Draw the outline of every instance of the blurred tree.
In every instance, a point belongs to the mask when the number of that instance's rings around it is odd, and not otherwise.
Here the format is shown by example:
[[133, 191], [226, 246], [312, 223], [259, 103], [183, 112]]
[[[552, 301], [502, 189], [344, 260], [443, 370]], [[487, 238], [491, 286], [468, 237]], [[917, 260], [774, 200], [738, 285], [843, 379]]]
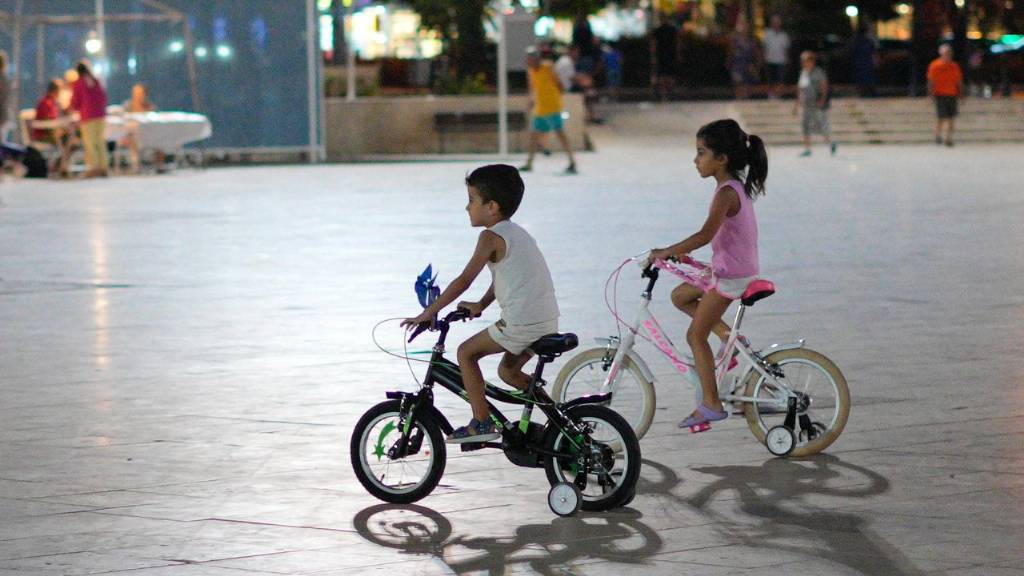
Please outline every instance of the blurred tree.
[[796, 0], [794, 8], [790, 13], [791, 30], [799, 31], [799, 35], [805, 38], [833, 35], [841, 37], [850, 37], [854, 31], [851, 25], [851, 19], [846, 13], [847, 6], [855, 6], [859, 14], [858, 18], [875, 22], [888, 20], [898, 16], [895, 6], [901, 2], [897, 0]]
[[449, 72], [454, 74], [459, 80], [475, 77], [479, 74], [488, 71], [487, 47], [484, 26], [484, 18], [488, 16], [489, 0], [408, 0], [409, 6], [421, 16], [421, 26], [428, 29], [435, 30], [440, 34], [445, 53], [448, 58]]
[[583, 15], [589, 15], [607, 6], [613, 0], [546, 0], [542, 2], [542, 10], [553, 16], [560, 17], [577, 17]]

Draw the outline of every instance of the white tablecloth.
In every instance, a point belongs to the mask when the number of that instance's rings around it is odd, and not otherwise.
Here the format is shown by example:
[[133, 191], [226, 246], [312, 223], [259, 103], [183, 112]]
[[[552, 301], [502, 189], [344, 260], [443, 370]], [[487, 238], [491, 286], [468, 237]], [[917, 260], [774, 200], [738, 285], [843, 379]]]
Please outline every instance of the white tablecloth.
[[172, 151], [180, 148], [188, 143], [206, 139], [212, 135], [212, 127], [208, 118], [202, 114], [166, 111], [168, 112], [127, 113], [120, 115], [108, 115], [106, 119], [106, 136], [108, 140], [118, 140], [130, 133], [134, 133], [138, 139], [140, 149], [151, 148]]

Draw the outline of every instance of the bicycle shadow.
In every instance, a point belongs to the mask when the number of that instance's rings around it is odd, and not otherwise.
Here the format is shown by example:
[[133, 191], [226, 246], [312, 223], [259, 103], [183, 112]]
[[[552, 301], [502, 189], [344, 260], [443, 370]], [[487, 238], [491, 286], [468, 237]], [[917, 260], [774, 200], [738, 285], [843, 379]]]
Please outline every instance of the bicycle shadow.
[[536, 573], [553, 576], [563, 574], [570, 563], [585, 560], [608, 560], [618, 564], [645, 565], [646, 560], [663, 549], [663, 541], [655, 530], [640, 521], [643, 515], [629, 507], [606, 513], [582, 513], [570, 518], [556, 518], [547, 524], [530, 524], [517, 527], [511, 537], [476, 537], [452, 534], [452, 524], [444, 515], [425, 506], [413, 505], [378, 504], [364, 509], [356, 514], [353, 523], [358, 534], [371, 543], [397, 549], [406, 554], [432, 555], [458, 574], [481, 572], [496, 574], [506, 573], [509, 565], [527, 566]]
[[[924, 576], [925, 572], [915, 566], [909, 558], [870, 528], [870, 521], [861, 515], [820, 507], [808, 501], [813, 497], [852, 498], [862, 499], [885, 493], [890, 489], [890, 480], [872, 470], [845, 462], [833, 455], [821, 454], [803, 459], [771, 459], [758, 466], [731, 465], [695, 467], [691, 470], [719, 478], [685, 499], [672, 493], [680, 478], [669, 468], [648, 460], [643, 464], [658, 469], [662, 476], [661, 482], [639, 484], [638, 491], [647, 490], [699, 511], [733, 542], [753, 548], [789, 551], [830, 561], [865, 574]], [[716, 512], [708, 506], [711, 501], [727, 494], [735, 494], [739, 509], [752, 523]], [[851, 482], [850, 474], [867, 480]]]

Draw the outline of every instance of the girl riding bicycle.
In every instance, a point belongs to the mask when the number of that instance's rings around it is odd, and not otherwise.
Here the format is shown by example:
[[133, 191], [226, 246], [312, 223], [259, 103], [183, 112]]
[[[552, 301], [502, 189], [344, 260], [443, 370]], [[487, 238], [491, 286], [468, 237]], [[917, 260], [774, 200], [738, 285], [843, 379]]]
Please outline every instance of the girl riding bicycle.
[[709, 243], [712, 247], [712, 283], [707, 292], [684, 282], [672, 291], [672, 304], [693, 318], [685, 337], [692, 350], [694, 364], [702, 389], [702, 401], [691, 415], [679, 423], [679, 427], [700, 430], [700, 425], [724, 419], [728, 416], [721, 403], [716, 385], [715, 360], [708, 339], [712, 331], [724, 344], [729, 337], [730, 327], [720, 319], [733, 300], [740, 298], [750, 282], [757, 278], [759, 271], [757, 240], [757, 225], [753, 207], [754, 198], [763, 194], [768, 165], [765, 145], [759, 136], [746, 134], [735, 120], [723, 119], [705, 125], [697, 132], [695, 165], [702, 178], [715, 177], [716, 185], [708, 216], [700, 230], [683, 240], [666, 248], [652, 250], [650, 260], [681, 257]]

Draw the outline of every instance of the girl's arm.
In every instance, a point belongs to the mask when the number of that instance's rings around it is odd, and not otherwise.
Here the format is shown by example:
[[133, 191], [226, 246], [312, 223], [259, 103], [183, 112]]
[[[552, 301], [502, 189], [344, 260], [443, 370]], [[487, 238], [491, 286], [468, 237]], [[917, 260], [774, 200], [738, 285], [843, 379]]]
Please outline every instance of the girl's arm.
[[740, 201], [737, 195], [742, 192], [736, 190], [731, 186], [724, 186], [716, 193], [711, 206], [708, 217], [700, 230], [682, 241], [662, 249], [653, 250], [651, 254], [652, 259], [662, 259], [682, 256], [710, 243], [728, 215], [739, 210]]
[[[474, 252], [461, 274], [452, 281], [435, 301], [419, 315], [413, 318], [408, 318], [402, 322], [401, 326], [413, 326], [430, 320], [441, 310], [454, 301], [464, 292], [468, 289], [487, 263], [494, 255], [498, 247], [498, 242], [503, 242], [500, 236], [489, 230], [483, 230], [480, 235]], [[489, 289], [488, 291], [493, 301], [493, 290]]]

